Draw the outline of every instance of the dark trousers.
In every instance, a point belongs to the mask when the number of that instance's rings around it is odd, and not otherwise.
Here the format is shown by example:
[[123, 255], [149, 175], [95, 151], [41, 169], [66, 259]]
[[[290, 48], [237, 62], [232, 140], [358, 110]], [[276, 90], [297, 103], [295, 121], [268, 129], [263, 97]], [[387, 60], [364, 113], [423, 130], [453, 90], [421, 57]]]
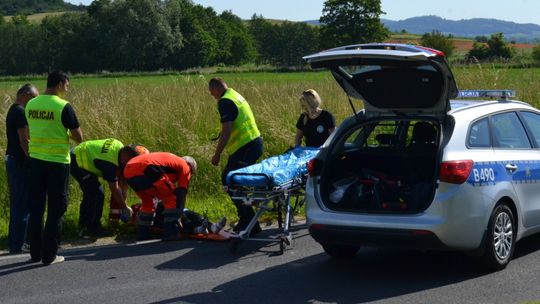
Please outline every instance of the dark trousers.
[[28, 192], [26, 188], [26, 176], [24, 160], [17, 159], [12, 156], [6, 155], [6, 166], [7, 180], [9, 189], [10, 201], [10, 216], [9, 223], [8, 244], [10, 253], [16, 253], [22, 251], [22, 246], [25, 240], [27, 227], [28, 215], [28, 207], [27, 196]]
[[[229, 156], [228, 161], [222, 175], [222, 184], [226, 186], [226, 177], [229, 172], [254, 164], [261, 156], [263, 152], [263, 142], [262, 137], [258, 137], [240, 148], [236, 152]], [[244, 230], [254, 216], [254, 209], [250, 206], [245, 206], [241, 200], [233, 200], [237, 210], [239, 221], [235, 230]]]
[[[28, 160], [28, 175], [29, 209], [30, 213], [28, 227], [28, 236], [30, 243], [30, 248], [31, 258], [36, 261], [40, 260], [44, 263], [51, 263], [56, 256], [61, 235], [63, 216], [67, 208], [68, 200], [68, 190], [69, 164], [64, 164], [39, 160], [30, 157]], [[47, 215], [45, 225], [43, 228], [43, 218], [47, 206]]]
[[79, 227], [88, 229], [88, 231], [98, 233], [101, 229], [101, 220], [105, 196], [103, 187], [99, 181], [98, 176], [78, 167], [76, 159], [72, 153], [71, 158], [71, 174], [78, 183], [83, 193], [83, 197], [80, 206], [79, 223]]

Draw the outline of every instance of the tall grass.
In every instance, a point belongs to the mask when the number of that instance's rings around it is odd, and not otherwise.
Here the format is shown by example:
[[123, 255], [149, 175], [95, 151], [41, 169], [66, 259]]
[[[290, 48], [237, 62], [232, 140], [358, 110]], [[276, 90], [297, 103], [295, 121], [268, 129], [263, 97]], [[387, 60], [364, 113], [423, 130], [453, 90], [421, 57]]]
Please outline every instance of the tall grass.
[[[235, 218], [235, 210], [227, 195], [223, 192], [220, 182], [220, 173], [228, 158], [224, 155], [218, 169], [209, 163], [216, 143], [209, 140], [219, 134], [220, 126], [216, 103], [207, 90], [208, 81], [213, 75], [172, 75], [111, 78], [72, 78], [71, 90], [66, 98], [72, 103], [79, 117], [84, 135], [86, 140], [113, 137], [125, 143], [141, 143], [153, 151], [169, 151], [179, 155], [191, 155], [198, 161], [199, 169], [190, 186], [187, 203], [187, 207], [205, 214], [213, 220], [223, 215]], [[347, 98], [328, 72], [280, 73], [229, 73], [221, 75], [229, 84], [246, 98], [251, 106], [264, 139], [265, 151], [262, 159], [281, 153], [294, 143], [295, 124], [300, 112], [298, 98], [301, 92], [309, 88], [316, 89], [324, 100], [323, 106], [334, 114], [338, 123], [352, 113]], [[519, 98], [538, 107], [540, 95], [537, 85], [540, 81], [540, 69], [513, 69], [474, 67], [454, 69], [460, 89], [517, 89]], [[5, 247], [8, 217], [8, 202], [5, 166], [0, 166], [0, 223], [0, 247]], [[78, 210], [81, 194], [76, 183], [72, 179], [70, 204], [65, 221], [65, 231], [67, 238], [74, 234], [78, 217]], [[0, 81], [1, 113], [4, 117], [17, 89], [24, 81]], [[5, 152], [5, 135], [0, 140], [0, 154]], [[44, 80], [34, 81], [41, 90], [44, 86]], [[139, 200], [130, 192], [130, 204]], [[357, 110], [362, 107], [361, 103], [356, 103]], [[3, 124], [1, 133], [5, 133]]]

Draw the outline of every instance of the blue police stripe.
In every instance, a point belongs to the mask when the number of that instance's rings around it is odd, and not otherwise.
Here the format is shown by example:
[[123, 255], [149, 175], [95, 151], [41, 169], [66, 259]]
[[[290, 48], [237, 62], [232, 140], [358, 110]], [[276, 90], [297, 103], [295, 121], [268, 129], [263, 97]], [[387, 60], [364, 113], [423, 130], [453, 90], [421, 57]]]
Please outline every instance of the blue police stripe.
[[[487, 186], [494, 185], [501, 182], [510, 182], [514, 184], [533, 184], [540, 183], [540, 160], [527, 160], [513, 161], [495, 161], [475, 162], [473, 169], [467, 180], [467, 183], [475, 187], [482, 186]], [[508, 164], [513, 164], [517, 166], [517, 171], [513, 174], [508, 171], [505, 166]]]

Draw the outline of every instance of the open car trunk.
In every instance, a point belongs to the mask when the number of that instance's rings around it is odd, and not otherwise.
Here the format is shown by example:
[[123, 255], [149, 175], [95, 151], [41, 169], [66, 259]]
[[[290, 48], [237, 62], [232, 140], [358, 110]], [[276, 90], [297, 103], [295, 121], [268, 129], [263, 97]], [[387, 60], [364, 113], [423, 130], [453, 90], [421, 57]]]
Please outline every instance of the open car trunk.
[[439, 152], [441, 128], [440, 123], [434, 120], [416, 119], [388, 119], [360, 123], [339, 138], [335, 138], [335, 143], [325, 159], [321, 174], [321, 194], [323, 202], [329, 209], [343, 211], [363, 213], [417, 213], [427, 208], [432, 201], [437, 184], [438, 171], [440, 160]]

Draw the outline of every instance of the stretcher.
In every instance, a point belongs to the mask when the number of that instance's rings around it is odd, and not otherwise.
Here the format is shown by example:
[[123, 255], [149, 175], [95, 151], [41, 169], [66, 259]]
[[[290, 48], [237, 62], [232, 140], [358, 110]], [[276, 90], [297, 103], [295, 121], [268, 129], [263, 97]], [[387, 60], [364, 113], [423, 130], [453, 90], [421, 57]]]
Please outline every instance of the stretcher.
[[[280, 253], [282, 254], [286, 246], [291, 245], [292, 241], [291, 225], [294, 213], [304, 203], [304, 193], [307, 176], [307, 162], [316, 156], [319, 150], [318, 148], [297, 147], [283, 154], [271, 157], [253, 165], [229, 172], [226, 178], [227, 190], [233, 200], [242, 201], [244, 205], [251, 206], [256, 209], [255, 215], [246, 228], [230, 238], [230, 252], [236, 252], [240, 242], [245, 240], [267, 242], [277, 242], [280, 246]], [[279, 234], [267, 237], [252, 237], [251, 232], [260, 217], [265, 212], [276, 212]], [[293, 199], [295, 204], [290, 204]]]

